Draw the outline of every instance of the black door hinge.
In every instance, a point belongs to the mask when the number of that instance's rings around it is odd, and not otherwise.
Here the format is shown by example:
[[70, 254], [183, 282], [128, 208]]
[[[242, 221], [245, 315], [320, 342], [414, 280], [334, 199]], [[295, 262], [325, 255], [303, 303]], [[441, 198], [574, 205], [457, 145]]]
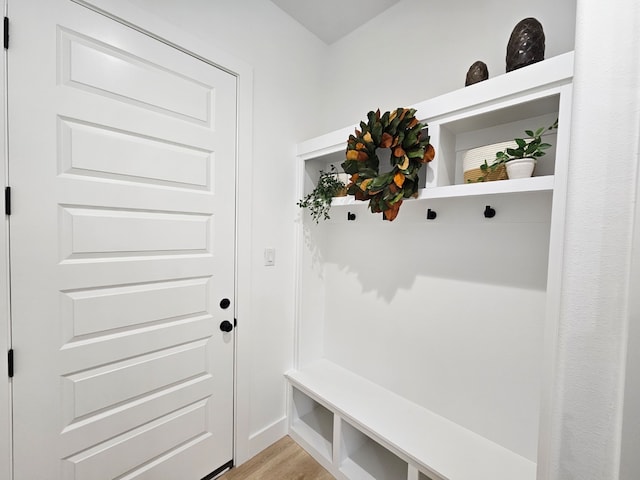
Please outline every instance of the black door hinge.
[[4, 49], [8, 49], [9, 47], [9, 19], [8, 17], [4, 17]]
[[7, 215], [11, 215], [11, 187], [7, 186], [6, 188], [5, 186], [5, 214]]
[[14, 360], [13, 349], [8, 350], [8, 375], [11, 379], [14, 375]]

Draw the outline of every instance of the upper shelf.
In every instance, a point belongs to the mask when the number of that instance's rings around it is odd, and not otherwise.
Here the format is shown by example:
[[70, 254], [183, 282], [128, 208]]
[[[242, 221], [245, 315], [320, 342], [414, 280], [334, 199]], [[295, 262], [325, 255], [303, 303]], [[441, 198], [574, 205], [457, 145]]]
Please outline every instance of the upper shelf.
[[[536, 98], [538, 92], [569, 83], [573, 75], [574, 52], [569, 52], [528, 66], [416, 104], [410, 107], [417, 109], [417, 117], [428, 123], [439, 122], [446, 116], [464, 115], [466, 110], [482, 108], [485, 104], [488, 110], [497, 103], [506, 102], [517, 97], [522, 110], [526, 110], [529, 117], [551, 112], [554, 100], [536, 102], [535, 106], [526, 100]], [[349, 126], [299, 143], [297, 151], [299, 157], [304, 160], [318, 158], [345, 151], [347, 138], [354, 132], [355, 126]], [[513, 105], [495, 114], [495, 120], [489, 123], [497, 124], [509, 122], [519, 118], [525, 118], [518, 107]], [[484, 116], [482, 124], [474, 125], [472, 118], [457, 123], [456, 128], [467, 130], [486, 127], [489, 117]], [[532, 112], [532, 108], [541, 110]]]
[[[516, 96], [521, 98], [549, 88], [562, 85], [570, 82], [573, 76], [574, 52], [569, 52], [525, 67], [425, 101], [412, 106], [418, 110], [421, 118], [429, 122], [437, 121], [444, 116], [448, 116], [470, 108], [476, 108], [484, 104], [499, 102]], [[504, 123], [512, 120], [507, 119]]]

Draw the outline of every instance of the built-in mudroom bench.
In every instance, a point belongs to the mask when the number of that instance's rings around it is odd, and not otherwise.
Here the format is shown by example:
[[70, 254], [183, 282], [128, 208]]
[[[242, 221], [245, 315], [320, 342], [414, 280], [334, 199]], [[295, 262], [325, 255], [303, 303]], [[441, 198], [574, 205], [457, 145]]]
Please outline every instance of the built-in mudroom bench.
[[426, 480], [488, 478], [498, 480], [535, 478], [535, 463], [520, 456], [499, 445], [384, 388], [326, 360], [320, 360], [313, 365], [288, 375], [292, 388], [292, 415], [290, 435], [338, 478], [394, 480]]
[[[539, 468], [548, 447], [557, 332], [571, 114], [573, 53], [567, 53], [408, 107], [416, 109], [416, 117], [426, 125], [437, 156], [420, 171], [421, 186], [416, 199], [405, 200], [394, 222], [385, 221], [351, 196], [334, 198], [329, 220], [316, 224], [304, 209], [297, 220], [295, 368], [286, 373], [289, 391], [289, 434], [339, 480], [542, 480]], [[463, 161], [476, 148], [524, 137], [524, 131], [553, 125], [557, 118], [559, 128], [546, 130], [544, 140], [552, 145], [530, 178], [468, 183], [464, 178]], [[356, 127], [348, 127], [298, 144], [298, 198], [312, 190], [321, 171], [343, 163], [347, 140]]]

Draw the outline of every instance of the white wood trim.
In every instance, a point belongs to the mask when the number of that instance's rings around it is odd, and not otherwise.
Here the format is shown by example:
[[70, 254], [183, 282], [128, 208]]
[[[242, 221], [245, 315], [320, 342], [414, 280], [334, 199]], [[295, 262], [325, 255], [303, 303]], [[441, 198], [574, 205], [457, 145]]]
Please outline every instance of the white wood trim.
[[236, 76], [238, 89], [238, 130], [236, 191], [237, 221], [236, 257], [237, 261], [236, 290], [236, 316], [238, 320], [238, 326], [236, 330], [235, 433], [234, 461], [238, 466], [250, 458], [250, 375], [251, 371], [249, 335], [252, 316], [251, 307], [251, 214], [252, 192], [251, 182], [238, 180], [252, 178], [253, 108], [253, 70], [248, 64], [207, 43], [147, 12], [125, 2], [114, 2], [110, 0], [71, 0], [113, 17], [156, 38], [229, 72]]
[[283, 416], [283, 417], [270, 425], [252, 435], [249, 440], [249, 457], [251, 458], [282, 438], [287, 434], [287, 430], [288, 420], [287, 416]]
[[[296, 217], [294, 220], [294, 280], [293, 284], [294, 306], [293, 342], [293, 368], [299, 368], [300, 364], [300, 350], [301, 338], [300, 325], [302, 317], [302, 303], [301, 299], [302, 293], [302, 262], [304, 247], [304, 227], [303, 220], [304, 212], [298, 208]], [[300, 199], [304, 198], [304, 162], [298, 158], [296, 160], [296, 185], [295, 198]], [[290, 402], [290, 391], [287, 396], [287, 401]], [[288, 405], [287, 411], [290, 412], [291, 405]]]
[[[640, 437], [640, 424], [638, 420], [640, 416], [640, 296], [631, 293], [628, 297], [628, 324], [626, 356], [624, 404], [622, 423], [622, 438], [620, 468], [620, 480], [634, 480], [640, 477], [640, 458], [637, 454], [637, 448]], [[636, 181], [635, 212], [630, 279], [628, 292], [640, 292], [640, 168], [638, 168]], [[640, 145], [635, 148], [636, 160], [640, 163], [638, 155]]]
[[[553, 405], [557, 388], [557, 354], [560, 319], [563, 262], [564, 252], [564, 241], [566, 214], [566, 203], [569, 161], [556, 162], [554, 192], [552, 203], [552, 210], [549, 245], [549, 253], [547, 279], [544, 350], [543, 359], [544, 363], [541, 390], [540, 421], [538, 445], [538, 465], [547, 465], [549, 458], [549, 451], [552, 447], [551, 440], [554, 420], [553, 413]], [[566, 125], [571, 125], [572, 104], [572, 85], [563, 86], [559, 108], [559, 124]], [[569, 159], [569, 149], [571, 128], [561, 130], [558, 135], [566, 135], [565, 139], [557, 142], [556, 158]], [[538, 478], [546, 478], [542, 473], [544, 468], [539, 468]]]
[[251, 364], [250, 335], [253, 316], [252, 311], [251, 279], [252, 275], [251, 250], [252, 216], [252, 181], [241, 182], [240, 179], [252, 179], [253, 147], [253, 70], [247, 66], [239, 69], [238, 82], [238, 157], [236, 181], [236, 229], [237, 233], [236, 246], [236, 313], [238, 320], [236, 336], [235, 449], [235, 463], [239, 465], [250, 459], [250, 423], [251, 411], [250, 394]]
[[407, 480], [419, 480], [419, 471], [413, 465], [409, 465], [408, 467], [408, 471]]

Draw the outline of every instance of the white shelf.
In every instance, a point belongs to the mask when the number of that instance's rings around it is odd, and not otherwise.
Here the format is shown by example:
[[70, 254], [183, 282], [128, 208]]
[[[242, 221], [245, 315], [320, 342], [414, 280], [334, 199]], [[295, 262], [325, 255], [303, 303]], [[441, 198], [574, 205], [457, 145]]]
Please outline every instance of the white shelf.
[[[467, 197], [530, 192], [553, 191], [554, 185], [554, 175], [489, 182], [464, 184], [420, 189], [417, 200], [439, 199], [450, 198]], [[353, 196], [346, 196], [344, 197], [335, 197], [332, 201], [332, 206], [345, 206], [366, 204], [367, 202], [355, 200]]]
[[[534, 480], [536, 476], [536, 464], [468, 430], [326, 360], [320, 360], [303, 369], [287, 373], [287, 377], [294, 387], [319, 400], [337, 415], [344, 419], [372, 439], [384, 446], [394, 455], [416, 466], [420, 471], [427, 472], [435, 479], [466, 480], [475, 478], [497, 480]], [[346, 467], [355, 469], [356, 457], [352, 456]], [[397, 468], [398, 461], [392, 460], [392, 468]], [[370, 478], [356, 476], [348, 478]]]
[[448, 198], [478, 196], [498, 194], [503, 194], [545, 191], [552, 191], [554, 186], [554, 175], [517, 179], [487, 182], [463, 184], [421, 189], [419, 192], [419, 199], [425, 199]]
[[[443, 117], [449, 117], [466, 110], [487, 104], [494, 103], [517, 96], [519, 101], [544, 89], [570, 83], [573, 76], [574, 52], [569, 52], [490, 79], [419, 103], [412, 107], [418, 109], [419, 117], [430, 121], [436, 121]], [[467, 124], [467, 129], [485, 128], [487, 124], [483, 122], [472, 126]], [[491, 105], [486, 110], [496, 110]]]
[[355, 126], [349, 126], [318, 137], [313, 138], [301, 143], [297, 147], [297, 154], [300, 159], [305, 160], [309, 160], [328, 155], [346, 151], [346, 143], [349, 135], [354, 133]]

